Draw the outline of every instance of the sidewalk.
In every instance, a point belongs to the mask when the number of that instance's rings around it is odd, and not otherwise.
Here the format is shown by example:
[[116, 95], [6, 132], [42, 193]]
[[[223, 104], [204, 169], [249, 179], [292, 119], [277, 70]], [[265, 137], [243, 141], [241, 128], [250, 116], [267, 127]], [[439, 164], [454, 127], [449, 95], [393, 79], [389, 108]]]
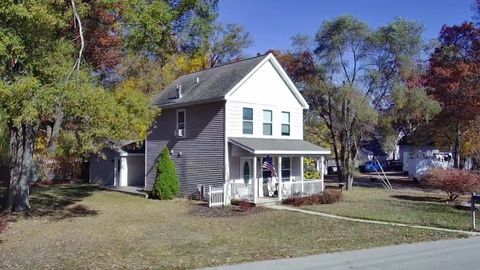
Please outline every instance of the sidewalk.
[[306, 214], [319, 216], [336, 219], [357, 222], [385, 225], [405, 227], [441, 231], [449, 232], [460, 233], [466, 234], [470, 236], [480, 236], [479, 232], [466, 231], [460, 230], [450, 229], [435, 227], [416, 225], [412, 225], [399, 223], [370, 220], [356, 218], [352, 218], [330, 214], [323, 213], [319, 212], [292, 207], [288, 206], [280, 205], [270, 205], [265, 207], [267, 207], [271, 209], [289, 211], [302, 213]]

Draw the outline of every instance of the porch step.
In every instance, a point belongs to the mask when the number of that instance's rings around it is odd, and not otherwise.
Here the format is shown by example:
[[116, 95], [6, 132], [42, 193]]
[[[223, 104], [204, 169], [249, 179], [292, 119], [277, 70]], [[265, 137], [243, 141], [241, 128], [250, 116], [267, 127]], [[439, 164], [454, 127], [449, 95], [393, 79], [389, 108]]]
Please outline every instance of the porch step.
[[277, 205], [281, 204], [281, 202], [276, 198], [271, 199], [267, 199], [259, 198], [257, 201], [256, 205], [262, 206]]

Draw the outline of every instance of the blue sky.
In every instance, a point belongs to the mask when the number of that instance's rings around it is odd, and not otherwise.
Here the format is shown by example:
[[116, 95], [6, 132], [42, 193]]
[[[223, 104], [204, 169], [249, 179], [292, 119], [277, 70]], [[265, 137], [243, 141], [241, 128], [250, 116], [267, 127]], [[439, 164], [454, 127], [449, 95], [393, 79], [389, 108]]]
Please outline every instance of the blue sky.
[[466, 20], [471, 20], [473, 14], [471, 7], [473, 0], [335, 0], [221, 0], [219, 21], [223, 23], [237, 23], [243, 25], [251, 34], [255, 43], [246, 51], [246, 55], [253, 56], [258, 52], [262, 53], [272, 48], [286, 49], [290, 47], [290, 38], [297, 33], [306, 34], [312, 36], [317, 32], [323, 20], [332, 19], [338, 16], [348, 14], [353, 15], [368, 23], [370, 27], [375, 28], [386, 24], [398, 16], [421, 22], [425, 26], [424, 38], [428, 40], [436, 37], [443, 24], [451, 25], [460, 23]]

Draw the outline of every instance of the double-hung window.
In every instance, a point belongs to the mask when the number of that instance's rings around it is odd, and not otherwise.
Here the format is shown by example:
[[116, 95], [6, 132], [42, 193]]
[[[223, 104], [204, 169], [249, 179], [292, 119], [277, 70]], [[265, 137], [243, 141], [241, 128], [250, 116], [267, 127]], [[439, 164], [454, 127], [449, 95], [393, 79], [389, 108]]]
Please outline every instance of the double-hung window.
[[243, 108], [243, 134], [253, 134], [253, 109], [251, 108]]
[[281, 121], [282, 121], [281, 128], [281, 135], [284, 136], [290, 136], [290, 113], [288, 112], [282, 112], [282, 116]]
[[282, 171], [282, 181], [290, 181], [291, 177], [291, 158], [289, 157], [282, 157], [281, 169]]
[[272, 135], [272, 111], [270, 110], [263, 110], [263, 135]]
[[186, 127], [186, 114], [185, 109], [180, 109], [178, 110], [177, 111], [177, 130], [176, 132], [178, 137], [185, 137]]

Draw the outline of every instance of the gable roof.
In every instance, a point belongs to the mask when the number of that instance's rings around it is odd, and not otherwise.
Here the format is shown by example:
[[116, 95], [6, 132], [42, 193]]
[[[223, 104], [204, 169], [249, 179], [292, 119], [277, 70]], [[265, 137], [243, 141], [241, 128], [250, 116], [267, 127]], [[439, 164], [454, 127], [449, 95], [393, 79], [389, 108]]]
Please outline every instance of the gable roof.
[[[267, 61], [270, 61], [279, 74], [301, 104], [304, 109], [308, 109], [308, 105], [298, 90], [275, 58], [272, 54], [268, 54], [212, 68], [181, 76], [178, 78], [164, 90], [158, 94], [155, 100], [155, 104], [161, 107], [174, 107], [182, 105], [187, 105], [211, 102], [214, 101], [224, 100], [236, 90]], [[177, 99], [177, 85], [181, 85], [182, 98]]]
[[[222, 100], [226, 94], [263, 60], [268, 56], [263, 55], [258, 57], [247, 59], [241, 61], [220, 66], [185, 75], [179, 77], [156, 97], [155, 104], [160, 105], [170, 105], [196, 103], [201, 103], [218, 100]], [[182, 86], [182, 98], [175, 100], [177, 84]], [[197, 77], [199, 81], [197, 82]]]

